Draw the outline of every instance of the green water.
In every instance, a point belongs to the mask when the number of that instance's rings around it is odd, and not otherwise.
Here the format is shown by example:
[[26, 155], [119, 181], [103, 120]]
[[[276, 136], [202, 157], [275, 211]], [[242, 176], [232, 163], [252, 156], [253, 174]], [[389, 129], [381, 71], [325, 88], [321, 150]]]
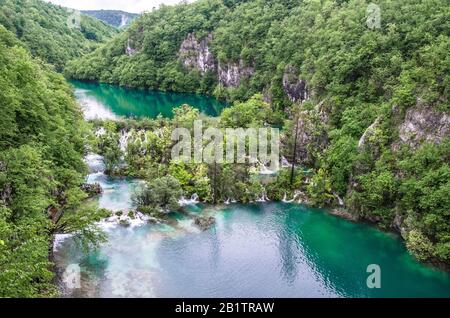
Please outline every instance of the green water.
[[[70, 264], [79, 264], [81, 271], [81, 288], [67, 291], [67, 296], [86, 297], [450, 297], [450, 275], [417, 262], [406, 250], [403, 243], [396, 235], [382, 232], [368, 225], [355, 223], [330, 215], [326, 211], [296, 204], [284, 203], [262, 203], [248, 205], [234, 204], [215, 207], [196, 205], [186, 207], [184, 213], [171, 213], [169, 224], [152, 224], [142, 223], [134, 226], [110, 225], [104, 227], [109, 239], [98, 251], [86, 254], [69, 238], [58, 244], [55, 254], [56, 263], [61, 272]], [[90, 182], [101, 182], [105, 187], [105, 192], [99, 199], [100, 206], [121, 210], [127, 204], [131, 207], [130, 195], [136, 182], [131, 180], [110, 178], [99, 173], [90, 175]], [[381, 289], [369, 289], [366, 284], [368, 275], [366, 271], [368, 264], [378, 264], [381, 270]], [[215, 227], [203, 232], [192, 223], [195, 215], [213, 215], [216, 219]]]
[[166, 92], [159, 92], [144, 90], [128, 89], [114, 85], [74, 81], [70, 81], [75, 89], [75, 94], [78, 101], [82, 107], [87, 119], [114, 119], [118, 117], [144, 117], [155, 118], [160, 114], [164, 117], [172, 118], [172, 109], [184, 104], [188, 104], [199, 109], [202, 113], [212, 116], [217, 116], [226, 105], [211, 97], [199, 94], [170, 93]]

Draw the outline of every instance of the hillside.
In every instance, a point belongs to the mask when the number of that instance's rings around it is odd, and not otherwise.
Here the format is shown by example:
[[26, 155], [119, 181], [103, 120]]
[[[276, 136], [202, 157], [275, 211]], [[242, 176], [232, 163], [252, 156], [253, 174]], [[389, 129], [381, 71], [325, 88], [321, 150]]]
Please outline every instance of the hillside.
[[82, 13], [91, 16], [117, 28], [123, 28], [129, 25], [138, 15], [134, 13], [130, 13], [118, 10], [83, 10]]
[[0, 24], [13, 33], [24, 43], [34, 56], [39, 57], [45, 61], [55, 66], [58, 71], [62, 70], [68, 61], [81, 56], [95, 49], [99, 43], [104, 42], [117, 32], [114, 28], [84, 14], [78, 15], [69, 9], [38, 0], [0, 0]]
[[95, 235], [95, 229], [86, 227], [93, 220], [99, 218], [95, 210], [78, 207], [87, 195], [80, 189], [86, 169], [83, 159], [87, 129], [70, 87], [62, 76], [54, 72], [51, 66], [32, 58], [25, 46], [10, 32], [0, 25], [0, 107], [2, 115], [0, 119], [0, 297], [38, 297], [56, 295], [56, 289], [52, 283], [53, 275], [49, 255], [52, 250], [53, 234], [69, 231], [87, 231]]
[[449, 102], [450, 72], [449, 49], [450, 35], [448, 4], [442, 0], [379, 1], [380, 14], [364, 0], [324, 1], [257, 0], [243, 1], [200, 0], [191, 4], [169, 5], [142, 16], [125, 31], [94, 52], [70, 64], [65, 71], [68, 77], [167, 91], [205, 92], [230, 101], [245, 101], [257, 93], [262, 93], [264, 100], [270, 104], [273, 111], [269, 119], [270, 123], [283, 123], [284, 133], [283, 153], [287, 159], [299, 165], [313, 169], [314, 174], [307, 187], [310, 202], [317, 206], [336, 206], [339, 202], [358, 217], [401, 233], [406, 240], [408, 248], [421, 260], [436, 260], [448, 264], [450, 260], [450, 221], [448, 212], [450, 193], [450, 106]]

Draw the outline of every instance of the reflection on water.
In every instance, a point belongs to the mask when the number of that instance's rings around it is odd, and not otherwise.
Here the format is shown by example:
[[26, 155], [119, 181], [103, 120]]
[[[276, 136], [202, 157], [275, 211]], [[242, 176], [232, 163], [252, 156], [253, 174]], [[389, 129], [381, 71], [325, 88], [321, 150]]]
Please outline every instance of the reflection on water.
[[75, 89], [75, 94], [78, 101], [82, 107], [86, 119], [116, 119], [119, 117], [143, 117], [156, 118], [160, 113], [163, 117], [172, 118], [172, 108], [187, 104], [199, 109], [202, 113], [212, 116], [217, 116], [226, 105], [209, 96], [197, 94], [158, 92], [145, 90], [129, 89], [121, 87], [115, 85], [92, 83], [76, 81], [70, 81]]

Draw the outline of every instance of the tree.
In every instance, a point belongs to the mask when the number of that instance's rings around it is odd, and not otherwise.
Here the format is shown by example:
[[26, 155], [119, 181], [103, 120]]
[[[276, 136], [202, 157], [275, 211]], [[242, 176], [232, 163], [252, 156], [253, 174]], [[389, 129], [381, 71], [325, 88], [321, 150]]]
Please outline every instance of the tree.
[[139, 211], [152, 215], [160, 215], [167, 212], [175, 210], [179, 208], [179, 200], [183, 194], [181, 186], [177, 179], [169, 175], [150, 181], [138, 192], [134, 198], [134, 201]]

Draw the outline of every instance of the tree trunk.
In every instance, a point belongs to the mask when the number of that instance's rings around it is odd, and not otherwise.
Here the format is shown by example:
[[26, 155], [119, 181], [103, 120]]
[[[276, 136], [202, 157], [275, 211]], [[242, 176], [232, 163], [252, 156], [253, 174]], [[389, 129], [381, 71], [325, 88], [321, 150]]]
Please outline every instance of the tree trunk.
[[297, 141], [298, 135], [299, 121], [299, 117], [300, 116], [296, 115], [296, 124], [294, 141], [293, 156], [291, 170], [290, 183], [292, 187], [294, 180], [295, 169], [296, 157]]

